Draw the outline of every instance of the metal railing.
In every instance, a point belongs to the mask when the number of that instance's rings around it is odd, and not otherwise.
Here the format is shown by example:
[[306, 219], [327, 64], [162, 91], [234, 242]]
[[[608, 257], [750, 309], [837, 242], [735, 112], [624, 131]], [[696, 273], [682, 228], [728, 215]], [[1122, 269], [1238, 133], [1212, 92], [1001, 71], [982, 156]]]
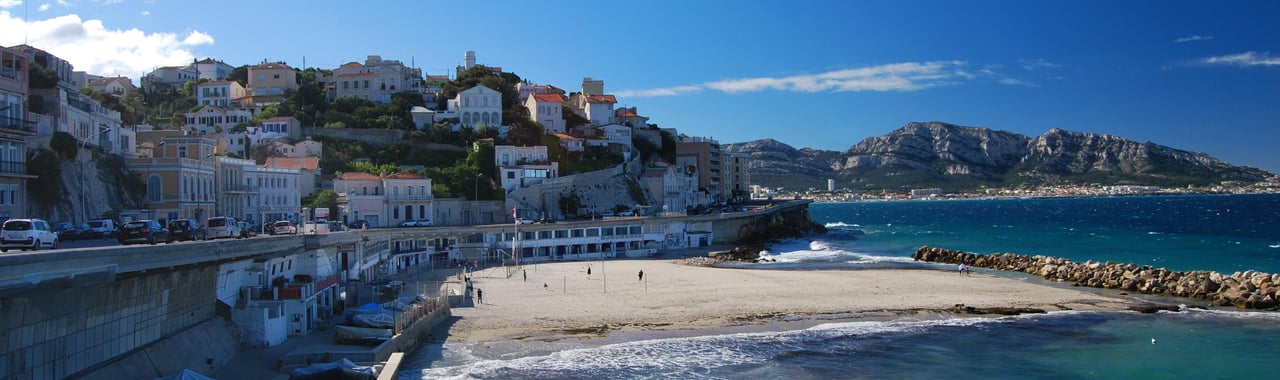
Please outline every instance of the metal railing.
[[27, 164], [25, 161], [0, 161], [0, 173], [11, 174], [26, 174], [26, 170]]

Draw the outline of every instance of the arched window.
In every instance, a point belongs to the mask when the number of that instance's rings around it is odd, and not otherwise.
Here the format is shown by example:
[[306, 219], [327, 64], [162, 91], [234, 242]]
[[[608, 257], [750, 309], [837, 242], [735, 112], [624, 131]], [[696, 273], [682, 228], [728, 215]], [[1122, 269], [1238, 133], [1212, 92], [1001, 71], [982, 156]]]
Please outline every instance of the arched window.
[[482, 114], [482, 118], [483, 122], [487, 125], [490, 124], [490, 113], [488, 112], [486, 112]]
[[151, 174], [147, 180], [147, 196], [149, 201], [159, 202], [163, 200], [163, 182], [159, 175], [155, 174]]
[[470, 125], [471, 121], [469, 113], [463, 113], [462, 116], [462, 124], [465, 125]]

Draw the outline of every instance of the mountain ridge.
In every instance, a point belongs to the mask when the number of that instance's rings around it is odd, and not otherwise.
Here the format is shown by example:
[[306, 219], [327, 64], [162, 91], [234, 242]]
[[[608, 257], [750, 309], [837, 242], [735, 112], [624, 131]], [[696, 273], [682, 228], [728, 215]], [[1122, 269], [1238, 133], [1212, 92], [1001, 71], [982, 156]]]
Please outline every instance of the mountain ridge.
[[1203, 186], [1228, 181], [1259, 181], [1272, 175], [1258, 168], [1235, 166], [1202, 153], [1178, 149], [1149, 142], [1139, 142], [1112, 135], [1070, 131], [1056, 128], [1034, 137], [1011, 132], [933, 121], [912, 122], [883, 135], [864, 138], [843, 151], [796, 148], [774, 139], [764, 139], [724, 145], [725, 152], [745, 154], [751, 157], [752, 182], [767, 187], [782, 187], [795, 190], [811, 187], [825, 189], [828, 178], [837, 180], [837, 187], [858, 190], [893, 190], [928, 187], [959, 191], [991, 187], [1045, 186], [1071, 184], [1182, 186]]

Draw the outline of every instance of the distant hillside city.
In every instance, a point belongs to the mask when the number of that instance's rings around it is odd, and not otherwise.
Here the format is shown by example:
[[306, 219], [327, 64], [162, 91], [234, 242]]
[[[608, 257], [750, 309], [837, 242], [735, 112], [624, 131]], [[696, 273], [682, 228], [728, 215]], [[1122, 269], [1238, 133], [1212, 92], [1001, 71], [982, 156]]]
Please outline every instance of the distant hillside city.
[[376, 227], [404, 225], [467, 225], [614, 215], [694, 214], [751, 196], [748, 157], [724, 152], [714, 138], [689, 136], [652, 124], [636, 108], [616, 107], [619, 99], [605, 91], [604, 81], [585, 76], [578, 91], [568, 92], [552, 84], [536, 84], [498, 66], [480, 64], [471, 50], [454, 72], [432, 75], [398, 61], [373, 55], [332, 68], [295, 68], [282, 61], [237, 66], [211, 58], [156, 69], [135, 81], [126, 77], [105, 77], [74, 70], [73, 64], [35, 46], [21, 45], [3, 48], [0, 94], [2, 172], [0, 217], [38, 217], [50, 220], [77, 222], [98, 218], [175, 220], [228, 216], [253, 223], [321, 218]]

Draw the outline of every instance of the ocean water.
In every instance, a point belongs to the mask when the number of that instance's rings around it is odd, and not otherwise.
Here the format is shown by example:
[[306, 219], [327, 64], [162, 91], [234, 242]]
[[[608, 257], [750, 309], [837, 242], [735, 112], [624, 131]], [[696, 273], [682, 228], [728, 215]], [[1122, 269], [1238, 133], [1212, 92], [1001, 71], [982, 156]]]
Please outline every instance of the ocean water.
[[[429, 343], [408, 359], [401, 378], [530, 378], [559, 379], [646, 378], [738, 379], [773, 378], [787, 379], [976, 378], [999, 379], [1273, 378], [1275, 358], [1280, 357], [1280, 313], [1190, 309], [1181, 313], [1065, 312], [991, 319], [962, 317], [908, 318], [859, 322], [835, 322], [803, 327], [731, 331], [636, 333], [604, 339], [549, 342]], [[1251, 270], [1280, 273], [1280, 195], [1234, 195], [1056, 199], [872, 202], [811, 205], [812, 219], [829, 227], [829, 233], [774, 244], [763, 256], [772, 262], [740, 266], [755, 270], [918, 268], [951, 270], [950, 266], [914, 262], [908, 257], [919, 245], [930, 245], [979, 253], [1006, 252], [1059, 256], [1077, 260], [1130, 262], [1179, 270], [1207, 269], [1228, 272]]]

